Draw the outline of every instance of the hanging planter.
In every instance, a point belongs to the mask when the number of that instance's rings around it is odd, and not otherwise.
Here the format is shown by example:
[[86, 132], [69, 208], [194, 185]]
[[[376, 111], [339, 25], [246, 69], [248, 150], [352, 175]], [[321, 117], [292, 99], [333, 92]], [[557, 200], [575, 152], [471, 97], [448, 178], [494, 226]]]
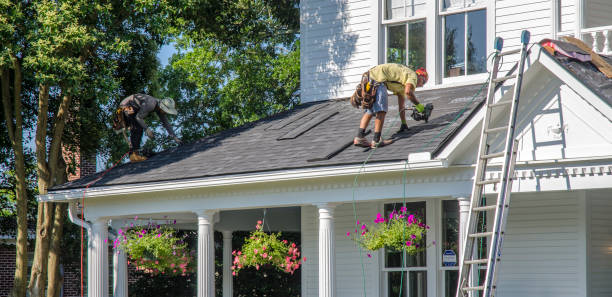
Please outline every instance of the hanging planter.
[[186, 235], [182, 237], [178, 237], [175, 229], [165, 226], [154, 226], [150, 224], [145, 227], [138, 227], [124, 230], [118, 229], [118, 235], [114, 242], [114, 248], [118, 248], [129, 256], [128, 264], [133, 265], [139, 271], [154, 275], [160, 274], [177, 275], [185, 275], [194, 271], [193, 258], [194, 251], [190, 250], [185, 240]]
[[243, 245], [241, 249], [233, 252], [234, 259], [232, 266], [232, 275], [237, 275], [239, 271], [245, 268], [252, 267], [258, 269], [265, 265], [270, 265], [281, 271], [293, 274], [306, 259], [306, 257], [300, 258], [300, 252], [296, 244], [285, 240], [280, 240], [281, 233], [267, 233], [263, 232], [262, 221], [257, 221], [256, 230], [252, 232]]
[[[426, 248], [424, 241], [425, 235], [429, 227], [423, 223], [415, 216], [407, 213], [407, 209], [403, 206], [398, 213], [395, 209], [387, 218], [378, 213], [373, 225], [370, 229], [366, 224], [361, 224], [358, 220], [356, 224], [357, 228], [352, 232], [347, 232], [347, 236], [358, 243], [360, 246], [369, 251], [375, 251], [384, 248], [394, 251], [404, 251], [411, 255], [414, 255], [422, 251]], [[367, 257], [372, 257], [369, 253]]]

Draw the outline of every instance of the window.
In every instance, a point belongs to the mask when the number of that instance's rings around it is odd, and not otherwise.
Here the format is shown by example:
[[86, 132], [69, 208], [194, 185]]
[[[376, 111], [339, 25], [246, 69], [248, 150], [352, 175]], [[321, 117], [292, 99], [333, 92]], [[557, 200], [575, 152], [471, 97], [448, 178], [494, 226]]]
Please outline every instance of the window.
[[486, 72], [486, 10], [476, 10], [474, 11], [465, 12], [454, 14], [450, 14], [443, 17], [444, 21], [444, 78], [482, 73]]
[[[442, 238], [440, 246], [441, 251], [444, 279], [444, 296], [449, 297], [454, 297], [456, 293], [458, 274], [458, 266], [457, 262], [459, 257], [459, 240], [459, 217], [458, 200], [442, 200], [441, 237]], [[455, 256], [455, 264], [451, 266], [452, 260], [452, 252]]]
[[391, 25], [387, 26], [387, 36], [386, 59], [386, 63], [397, 63], [407, 65], [413, 69], [416, 69], [420, 67], [426, 67], [426, 60], [425, 21], [423, 20], [416, 21], [397, 25]]
[[403, 19], [416, 16], [424, 16], [426, 13], [426, 0], [385, 0], [384, 3], [385, 9], [384, 20], [390, 20]]
[[[383, 270], [387, 284], [387, 288], [386, 297], [393, 297], [400, 296], [405, 297], [427, 297], [427, 274], [426, 251], [413, 256], [400, 252], [385, 250], [384, 253], [385, 264]], [[426, 202], [410, 202], [406, 204], [408, 212], [415, 215], [425, 222]], [[385, 216], [387, 216], [394, 210], [398, 211], [404, 205], [401, 203], [392, 203], [390, 204], [385, 204], [384, 208]]]

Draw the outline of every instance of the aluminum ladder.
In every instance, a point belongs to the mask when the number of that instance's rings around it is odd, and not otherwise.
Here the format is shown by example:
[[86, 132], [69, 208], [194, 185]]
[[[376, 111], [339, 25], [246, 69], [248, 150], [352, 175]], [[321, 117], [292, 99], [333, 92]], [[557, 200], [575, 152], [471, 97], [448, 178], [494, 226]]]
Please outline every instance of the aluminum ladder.
[[[516, 120], [524, 67], [530, 35], [529, 31], [523, 31], [521, 35], [521, 49], [501, 52], [503, 45], [503, 39], [498, 36], [495, 40], [495, 55], [493, 61], [493, 68], [490, 74], [487, 98], [485, 104], [485, 113], [483, 121], [473, 184], [468, 221], [463, 238], [463, 256], [460, 260], [458, 284], [456, 296], [461, 297], [477, 296], [490, 297], [495, 295], [496, 284], [510, 200], [516, 155], [517, 141], [514, 136]], [[520, 53], [520, 59], [517, 74], [497, 77], [500, 61], [504, 55]], [[497, 83], [516, 78], [512, 100], [494, 102]], [[502, 116], [508, 116], [507, 126], [490, 127], [492, 120], [492, 113], [494, 109], [507, 108], [510, 104], [510, 112], [502, 112]], [[499, 188], [496, 204], [490, 205], [485, 205], [484, 190], [486, 185], [499, 184]], [[503, 157], [500, 177], [486, 179], [489, 167], [488, 160]], [[497, 152], [490, 152], [491, 142], [496, 137], [490, 137], [506, 132], [505, 143], [494, 145], [498, 147], [503, 147], [503, 151]], [[478, 231], [478, 225], [490, 213], [494, 212], [493, 228], [489, 231], [483, 230]], [[479, 257], [476, 243], [480, 240], [488, 240], [488, 255]], [[480, 275], [481, 265], [486, 265], [486, 273], [484, 277], [484, 283], [475, 283], [476, 274]], [[493, 165], [499, 167], [499, 164]]]

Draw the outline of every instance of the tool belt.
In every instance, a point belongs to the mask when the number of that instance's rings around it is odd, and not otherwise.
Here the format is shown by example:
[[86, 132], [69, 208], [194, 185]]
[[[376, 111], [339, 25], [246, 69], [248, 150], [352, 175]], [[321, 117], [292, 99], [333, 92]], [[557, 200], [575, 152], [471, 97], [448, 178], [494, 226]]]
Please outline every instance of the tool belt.
[[378, 88], [382, 83], [376, 81], [371, 79], [368, 71], [363, 74], [360, 82], [357, 86], [355, 91], [350, 100], [352, 106], [356, 108], [371, 109], [376, 99], [376, 93]]

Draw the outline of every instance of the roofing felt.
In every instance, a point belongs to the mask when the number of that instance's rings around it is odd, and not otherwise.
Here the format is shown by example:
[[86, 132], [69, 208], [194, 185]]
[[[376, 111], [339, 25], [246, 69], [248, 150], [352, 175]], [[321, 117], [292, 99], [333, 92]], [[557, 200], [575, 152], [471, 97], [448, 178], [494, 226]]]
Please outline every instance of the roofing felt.
[[[240, 127], [231, 129], [161, 152], [142, 162], [121, 164], [113, 169], [89, 187], [94, 187], [182, 180], [245, 173], [339, 165], [362, 164], [369, 154], [371, 149], [352, 146], [352, 141], [358, 130], [362, 111], [351, 106], [347, 98], [301, 104], [291, 110], [274, 115]], [[391, 145], [376, 149], [369, 159], [369, 163], [407, 160], [408, 153], [423, 152], [436, 153], [484, 100], [486, 91], [485, 84], [472, 85], [432, 90], [417, 91], [416, 95], [422, 104], [433, 103], [434, 109], [428, 123], [413, 121], [407, 112], [409, 131], [395, 134], [400, 125], [396, 96], [389, 96], [389, 109], [383, 130], [383, 138], [395, 137], [395, 142]], [[50, 192], [68, 189], [83, 188], [102, 174], [98, 173], [52, 188]], [[373, 129], [373, 118], [368, 128]], [[373, 132], [366, 136], [371, 140]]]
[[[612, 79], [609, 79], [605, 74], [601, 72], [590, 62], [584, 62], [564, 56], [558, 53], [555, 53], [554, 57], [562, 66], [571, 71], [573, 75], [601, 98], [605, 102], [612, 107]], [[561, 41], [555, 41], [554, 42], [566, 48], [576, 47], [571, 44]], [[609, 64], [612, 65], [612, 56], [599, 55]]]

